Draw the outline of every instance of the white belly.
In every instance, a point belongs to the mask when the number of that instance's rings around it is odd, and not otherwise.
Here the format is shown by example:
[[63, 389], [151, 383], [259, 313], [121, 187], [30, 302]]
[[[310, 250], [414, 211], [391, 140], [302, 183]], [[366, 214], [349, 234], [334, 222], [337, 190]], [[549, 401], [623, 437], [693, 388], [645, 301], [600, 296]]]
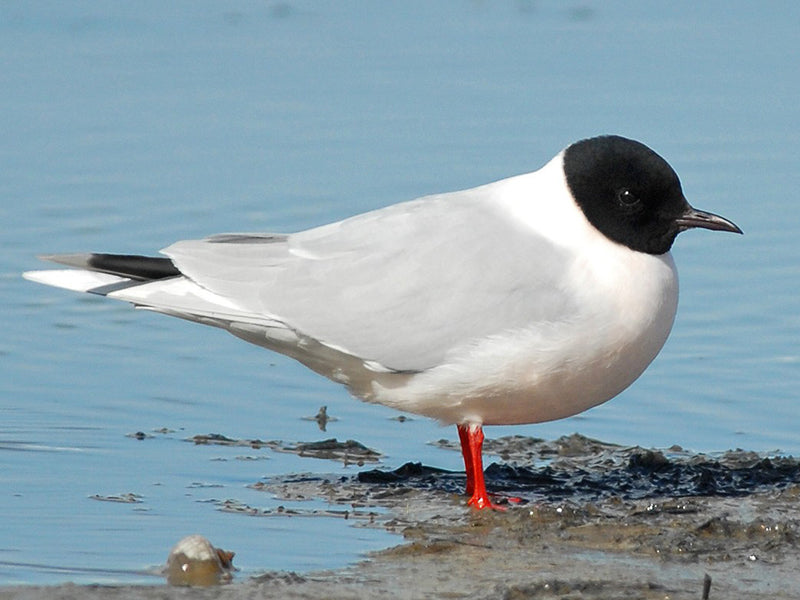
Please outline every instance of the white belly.
[[[605, 260], [574, 264], [575, 274], [582, 285], [575, 293], [580, 299], [576, 313], [572, 318], [556, 323], [536, 323], [526, 330], [505, 332], [465, 347], [455, 349], [444, 364], [415, 375], [376, 378], [371, 385], [372, 393], [361, 395], [372, 401], [435, 418], [446, 423], [480, 423], [488, 425], [535, 423], [567, 417], [609, 400], [634, 382], [660, 351], [670, 332], [677, 307], [678, 291], [677, 274], [671, 256], [635, 255], [633, 263], [629, 253], [606, 248], [610, 259], [619, 254], [620, 261]], [[602, 273], [591, 265], [608, 265]]]

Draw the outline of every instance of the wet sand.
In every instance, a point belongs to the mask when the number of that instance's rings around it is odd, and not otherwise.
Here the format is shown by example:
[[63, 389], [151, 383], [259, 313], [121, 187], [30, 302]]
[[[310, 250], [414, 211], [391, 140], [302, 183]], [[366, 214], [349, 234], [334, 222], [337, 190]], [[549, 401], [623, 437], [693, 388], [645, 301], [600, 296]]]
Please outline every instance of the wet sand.
[[[672, 448], [658, 451], [619, 447], [574, 435], [551, 442], [516, 436], [488, 441], [489, 450], [503, 459], [487, 468], [487, 483], [509, 507], [505, 512], [468, 510], [460, 493], [465, 476], [410, 463], [393, 472], [364, 468], [358, 477], [342, 478], [311, 474], [291, 475], [253, 486], [285, 499], [324, 498], [335, 506], [325, 517], [348, 518], [365, 527], [383, 527], [402, 534], [404, 542], [343, 570], [309, 573], [268, 572], [250, 579], [235, 578], [232, 584], [203, 589], [162, 586], [31, 586], [0, 589], [0, 599], [146, 598], [165, 599], [190, 597], [231, 599], [272, 597], [292, 599], [419, 598], [473, 598], [502, 599], [549, 598], [592, 599], [642, 598], [647, 599], [709, 598], [790, 599], [800, 598], [800, 466], [797, 460], [738, 451], [710, 457]], [[240, 504], [219, 509], [280, 518], [290, 515], [260, 514]], [[292, 511], [291, 518], [319, 518], [319, 512]]]

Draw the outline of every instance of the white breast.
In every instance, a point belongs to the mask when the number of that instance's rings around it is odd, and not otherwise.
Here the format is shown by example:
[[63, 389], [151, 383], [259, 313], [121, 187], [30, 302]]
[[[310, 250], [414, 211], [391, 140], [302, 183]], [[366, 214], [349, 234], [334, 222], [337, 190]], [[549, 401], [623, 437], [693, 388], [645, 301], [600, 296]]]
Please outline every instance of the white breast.
[[660, 351], [670, 332], [676, 311], [678, 294], [677, 275], [670, 255], [658, 256], [637, 255], [638, 268], [622, 269], [604, 283], [615, 284], [617, 292], [609, 303], [586, 301], [582, 306], [586, 311], [569, 321], [535, 325], [528, 329], [495, 336], [449, 358], [447, 363], [423, 373], [408, 377], [402, 385], [387, 387], [374, 383], [374, 400], [402, 410], [420, 413], [450, 423], [516, 424], [542, 422], [570, 416], [609, 400], [635, 381]]

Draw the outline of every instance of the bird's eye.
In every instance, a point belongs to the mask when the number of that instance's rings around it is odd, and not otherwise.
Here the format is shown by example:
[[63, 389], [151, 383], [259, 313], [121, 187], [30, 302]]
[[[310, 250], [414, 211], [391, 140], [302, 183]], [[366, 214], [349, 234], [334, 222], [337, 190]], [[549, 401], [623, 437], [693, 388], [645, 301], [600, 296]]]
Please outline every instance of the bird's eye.
[[627, 188], [622, 188], [617, 193], [617, 199], [620, 204], [624, 207], [632, 207], [639, 204], [640, 200], [638, 196], [637, 196]]

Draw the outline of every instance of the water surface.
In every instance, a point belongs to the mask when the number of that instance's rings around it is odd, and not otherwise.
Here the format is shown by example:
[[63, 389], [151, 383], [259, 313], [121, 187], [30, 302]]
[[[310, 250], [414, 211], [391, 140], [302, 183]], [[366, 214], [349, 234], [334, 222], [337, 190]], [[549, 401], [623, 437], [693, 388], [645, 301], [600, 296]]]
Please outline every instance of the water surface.
[[[267, 509], [281, 502], [246, 486], [273, 475], [295, 472], [356, 474], [358, 467], [260, 450], [192, 445], [183, 439], [214, 431], [234, 437], [288, 440], [355, 439], [382, 452], [389, 469], [411, 460], [458, 470], [461, 456], [426, 443], [456, 433], [420, 417], [399, 423], [391, 410], [354, 401], [343, 390], [287, 360], [208, 328], [132, 310], [126, 305], [37, 286], [21, 279], [20, 272], [38, 267], [37, 253], [78, 251], [151, 252], [176, 240], [227, 231], [293, 231], [428, 193], [469, 187], [538, 168], [570, 141], [601, 133], [618, 133], [642, 140], [664, 155], [679, 172], [691, 203], [734, 219], [746, 232], [743, 238], [701, 231], [682, 234], [674, 250], [683, 292], [674, 332], [658, 359], [634, 386], [609, 403], [574, 418], [543, 425], [487, 429], [488, 436], [516, 433], [550, 438], [574, 432], [621, 444], [662, 447], [674, 444], [706, 453], [741, 447], [762, 452], [800, 453], [798, 390], [800, 312], [796, 234], [800, 229], [798, 32], [800, 9], [795, 4], [583, 2], [409, 2], [393, 5], [359, 2], [242, 2], [232, 6], [186, 2], [4, 4], [0, 10], [0, 132], [0, 244], [0, 295], [4, 312], [0, 343], [0, 584], [154, 580], [141, 572], [159, 564], [179, 537], [197, 532], [238, 553], [235, 562], [247, 575], [266, 569], [306, 570], [339, 566], [397, 540], [384, 532], [333, 519], [258, 519], [218, 511], [216, 501], [232, 498]], [[339, 419], [324, 433], [304, 419], [324, 405]], [[89, 498], [128, 493], [142, 497], [136, 504], [103, 502]], [[127, 434], [168, 428], [143, 442]]]

